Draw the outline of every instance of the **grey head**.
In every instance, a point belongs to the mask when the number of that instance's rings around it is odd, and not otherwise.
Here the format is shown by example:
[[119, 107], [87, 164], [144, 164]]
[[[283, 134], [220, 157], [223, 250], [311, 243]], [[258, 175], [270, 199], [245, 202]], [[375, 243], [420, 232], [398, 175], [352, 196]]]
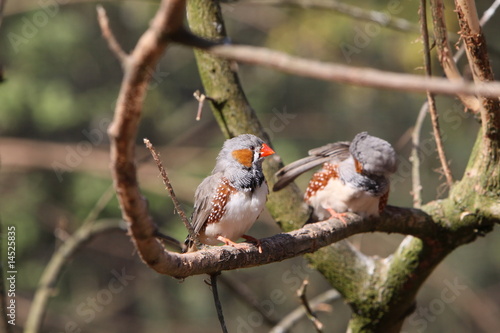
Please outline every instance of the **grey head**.
[[397, 166], [398, 166], [396, 153], [393, 147], [387, 141], [370, 135], [366, 132], [358, 133], [351, 143], [349, 150], [351, 154], [361, 165], [363, 174], [387, 177], [397, 171]]
[[221, 150], [217, 158], [216, 164], [212, 174], [221, 173], [223, 177], [227, 178], [233, 186], [241, 190], [252, 190], [261, 185], [264, 180], [264, 176], [262, 170], [262, 164], [264, 157], [269, 156], [275, 152], [259, 138], [250, 134], [243, 134], [225, 141]]

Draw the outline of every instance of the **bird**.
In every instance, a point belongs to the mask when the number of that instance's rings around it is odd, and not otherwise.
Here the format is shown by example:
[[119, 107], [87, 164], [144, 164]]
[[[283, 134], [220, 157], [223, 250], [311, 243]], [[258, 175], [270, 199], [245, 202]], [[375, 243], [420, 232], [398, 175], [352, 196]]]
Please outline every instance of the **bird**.
[[[259, 240], [245, 234], [252, 226], [264, 208], [269, 190], [263, 173], [262, 166], [264, 158], [275, 153], [262, 139], [250, 134], [243, 134], [226, 140], [216, 160], [215, 166], [211, 174], [202, 181], [195, 191], [194, 208], [191, 218], [191, 223], [196, 239], [201, 243], [208, 245], [217, 245], [221, 243], [235, 247], [243, 247], [235, 242], [240, 238], [257, 243], [260, 252], [262, 252]], [[195, 240], [188, 236], [185, 243], [185, 252], [192, 252], [196, 250]]]
[[277, 181], [273, 187], [273, 191], [279, 191], [290, 183], [301, 174], [317, 166], [322, 164], [322, 168], [313, 175], [304, 194], [304, 199], [313, 209], [313, 219], [318, 222], [334, 217], [339, 218], [343, 223], [347, 224], [344, 218], [347, 212], [353, 212], [363, 217], [378, 216], [386, 208], [390, 187], [390, 175], [396, 172], [398, 164], [396, 153], [391, 144], [384, 140], [370, 135], [366, 131], [356, 135], [352, 141], [343, 141], [332, 143], [310, 150], [309, 155], [282, 168], [275, 174]]

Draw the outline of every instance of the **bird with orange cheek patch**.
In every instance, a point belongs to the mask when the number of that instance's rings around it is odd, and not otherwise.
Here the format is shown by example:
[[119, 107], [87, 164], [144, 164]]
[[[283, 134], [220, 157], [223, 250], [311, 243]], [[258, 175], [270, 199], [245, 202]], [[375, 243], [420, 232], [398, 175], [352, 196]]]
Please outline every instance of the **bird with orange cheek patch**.
[[397, 171], [397, 157], [393, 148], [387, 141], [370, 135], [366, 131], [356, 135], [352, 142], [345, 141], [332, 143], [309, 151], [309, 156], [289, 164], [276, 173], [277, 181], [273, 187], [273, 191], [279, 191], [290, 183], [301, 174], [317, 166], [322, 164], [322, 169], [315, 173], [309, 183], [304, 196], [305, 201], [314, 208], [314, 220], [323, 220], [333, 217], [337, 217], [347, 224], [343, 216], [348, 212], [354, 212], [364, 217], [377, 216], [384, 210], [388, 200], [390, 184], [389, 176]]
[[[235, 242], [240, 238], [256, 242], [261, 253], [260, 242], [256, 239], [245, 234], [254, 223], [262, 211], [267, 200], [268, 188], [262, 169], [263, 158], [275, 153], [269, 146], [256, 136], [248, 134], [244, 134], [225, 141], [224, 145], [217, 158], [216, 164], [211, 175], [204, 179], [195, 192], [195, 202], [194, 209], [191, 219], [191, 223], [199, 241], [207, 245], [216, 245], [222, 243], [236, 247], [245, 247]], [[194, 239], [187, 238], [185, 243], [187, 252], [195, 251]]]

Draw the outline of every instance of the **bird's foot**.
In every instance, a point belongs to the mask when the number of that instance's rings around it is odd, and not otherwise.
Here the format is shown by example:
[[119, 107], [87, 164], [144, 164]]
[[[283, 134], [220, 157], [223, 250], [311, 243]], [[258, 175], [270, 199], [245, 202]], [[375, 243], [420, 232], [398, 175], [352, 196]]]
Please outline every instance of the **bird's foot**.
[[339, 213], [334, 210], [335, 209], [330, 208], [326, 208], [326, 209], [331, 215], [330, 219], [331, 218], [337, 218], [341, 220], [346, 227], [347, 225], [347, 221], [343, 218], [348, 215], [346, 214], [348, 213]]
[[[243, 243], [237, 243], [227, 238], [222, 236], [218, 236], [217, 239], [218, 240], [224, 243], [225, 245], [234, 247], [235, 248], [243, 250], [244, 249], [248, 249], [251, 247], [247, 244]], [[260, 241], [252, 236], [244, 235], [241, 237], [250, 242], [254, 242], [258, 248], [259, 249], [259, 253], [262, 253], [262, 249], [260, 245]]]
[[255, 243], [256, 247], [257, 246], [259, 253], [263, 253], [262, 250], [261, 244], [260, 240], [248, 235], [242, 235], [242, 238], [249, 242]]

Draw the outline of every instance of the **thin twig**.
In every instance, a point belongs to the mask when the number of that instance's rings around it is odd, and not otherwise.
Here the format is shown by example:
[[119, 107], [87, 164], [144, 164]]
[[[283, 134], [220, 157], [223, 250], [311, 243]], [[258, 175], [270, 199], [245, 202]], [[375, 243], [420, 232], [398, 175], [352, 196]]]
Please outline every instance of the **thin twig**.
[[[272, 329], [269, 333], [285, 333], [289, 331], [306, 313], [305, 308], [301, 305], [287, 315], [274, 327]], [[310, 305], [313, 310], [318, 311], [318, 308], [327, 303], [337, 300], [341, 299], [340, 293], [334, 289], [331, 289], [317, 296], [310, 301]]]
[[128, 54], [123, 50], [109, 27], [109, 21], [105, 10], [101, 5], [97, 5], [96, 7], [98, 15], [98, 20], [101, 30], [102, 34], [104, 38], [107, 42], [110, 49], [115, 55], [118, 59], [122, 65], [125, 65]]
[[206, 97], [203, 93], [202, 95], [199, 90], [196, 90], [193, 94], [193, 95], [198, 102], [199, 102], [198, 107], [196, 118], [197, 121], [201, 120], [202, 111], [205, 99], [206, 99]]
[[307, 286], [309, 282], [307, 278], [303, 281], [303, 282], [300, 288], [298, 289], [297, 294], [305, 310], [306, 315], [308, 318], [313, 324], [317, 332], [321, 333], [323, 329], [323, 325], [319, 320], [316, 315], [311, 308], [308, 301], [306, 296], [306, 292]]
[[178, 201], [173, 188], [171, 184], [166, 171], [163, 166], [159, 156], [154, 147], [148, 139], [144, 138], [143, 140], [146, 146], [150, 151], [156, 163], [162, 177], [165, 186], [174, 205], [175, 209], [178, 213], [182, 220], [185, 226], [188, 231], [190, 237], [195, 237], [194, 230], [185, 213]]
[[223, 333], [227, 333], [228, 332], [226, 326], [222, 309], [222, 306], [219, 298], [217, 286], [217, 276], [221, 273], [219, 272], [215, 272], [217, 273], [210, 274], [210, 283], [214, 300], [214, 302], [217, 312], [218, 317], [221, 327]]
[[[438, 154], [448, 186], [451, 187], [453, 183], [452, 175], [447, 160], [442, 142], [439, 123], [434, 94], [429, 91], [427, 93], [428, 106], [431, 117], [432, 125], [437, 148]], [[426, 75], [430, 78], [432, 75], [429, 41], [427, 22], [427, 17], [426, 0], [420, 0], [420, 17], [424, 51], [424, 63]]]
[[250, 289], [245, 283], [241, 282], [237, 279], [232, 279], [227, 276], [229, 275], [221, 275], [218, 279], [218, 281], [224, 284], [228, 288], [237, 296], [247, 304], [261, 314], [263, 318], [266, 323], [272, 326], [276, 325], [278, 322], [277, 320], [269, 315], [269, 310], [262, 307], [260, 302], [255, 296], [255, 292]]
[[241, 4], [245, 4], [249, 3], [253, 4], [270, 5], [284, 5], [297, 6], [306, 8], [326, 10], [325, 9], [331, 10], [352, 18], [365, 21], [377, 23], [381, 26], [404, 32], [413, 32], [418, 33], [419, 29], [417, 25], [407, 20], [393, 16], [389, 14], [373, 10], [368, 10], [341, 2], [328, 0], [246, 0], [241, 2]]
[[412, 164], [412, 185], [413, 207], [416, 208], [420, 208], [422, 204], [422, 188], [420, 176], [420, 158], [419, 154], [420, 142], [420, 137], [422, 126], [428, 111], [428, 102], [426, 101], [422, 106], [419, 113], [414, 127], [412, 133], [412, 146], [411, 155], [410, 159]]
[[82, 225], [89, 223], [95, 222], [95, 221], [103, 210], [114, 196], [114, 189], [113, 184], [110, 184], [108, 188], [105, 191], [100, 197], [83, 222]]
[[121, 220], [107, 220], [94, 224], [89, 224], [83, 225], [55, 251], [41, 276], [26, 322], [25, 333], [35, 333], [40, 332], [43, 319], [49, 299], [52, 294], [54, 289], [61, 274], [62, 269], [76, 251], [82, 247], [87, 242], [97, 235], [109, 231], [119, 229]]

